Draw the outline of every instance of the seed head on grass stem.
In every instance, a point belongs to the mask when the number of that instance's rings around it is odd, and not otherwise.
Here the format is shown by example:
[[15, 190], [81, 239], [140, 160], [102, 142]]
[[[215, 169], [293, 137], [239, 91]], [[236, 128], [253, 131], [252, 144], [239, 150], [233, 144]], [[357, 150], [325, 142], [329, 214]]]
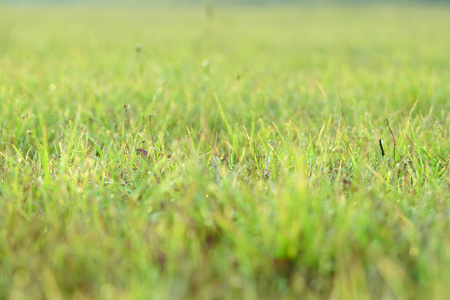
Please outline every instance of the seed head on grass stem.
[[134, 134], [130, 118], [128, 112], [129, 105], [127, 104], [125, 104], [123, 105], [124, 113], [123, 130], [122, 135], [123, 133], [123, 138], [125, 142], [126, 147], [129, 154], [130, 154], [130, 152], [128, 144], [125, 138], [125, 125], [127, 121], [128, 123], [128, 125], [131, 131], [133, 141], [134, 139]]
[[153, 134], [153, 127], [152, 129], [153, 121], [152, 123], [153, 119], [154, 117], [155, 119], [156, 115], [148, 115], [148, 119], [149, 127], [151, 138], [151, 142], [154, 143]]
[[[395, 163], [396, 147], [396, 140], [392, 130], [389, 123], [388, 119], [385, 119], [383, 123], [386, 127], [387, 126], [392, 137], [393, 141], [393, 159]], [[379, 144], [382, 155], [383, 156], [385, 156], [386, 153], [384, 149], [382, 144], [382, 140], [380, 138], [379, 140]]]

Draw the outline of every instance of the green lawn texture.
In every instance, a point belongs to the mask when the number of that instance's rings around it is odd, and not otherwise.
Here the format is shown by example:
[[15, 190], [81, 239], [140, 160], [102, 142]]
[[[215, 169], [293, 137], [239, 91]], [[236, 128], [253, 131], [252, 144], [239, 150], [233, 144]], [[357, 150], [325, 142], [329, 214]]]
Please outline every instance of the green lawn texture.
[[1, 6], [0, 15], [0, 299], [450, 299], [450, 181], [449, 170], [450, 136], [450, 7], [446, 6], [405, 6], [218, 8], [207, 18], [202, 7], [168, 8], [52, 6]]

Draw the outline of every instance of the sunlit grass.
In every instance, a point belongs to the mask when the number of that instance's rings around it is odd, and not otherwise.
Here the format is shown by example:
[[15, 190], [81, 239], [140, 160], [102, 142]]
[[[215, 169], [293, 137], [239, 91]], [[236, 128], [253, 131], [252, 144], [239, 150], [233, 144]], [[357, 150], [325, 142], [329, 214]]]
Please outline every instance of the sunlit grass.
[[56, 7], [36, 8], [3, 7], [0, 18], [0, 298], [21, 299], [178, 299], [225, 298], [236, 299], [323, 298], [348, 299], [444, 299], [449, 297], [450, 267], [449, 179], [450, 81], [450, 10], [446, 7], [410, 7], [218, 9], [209, 25], [201, 8], [165, 10]]

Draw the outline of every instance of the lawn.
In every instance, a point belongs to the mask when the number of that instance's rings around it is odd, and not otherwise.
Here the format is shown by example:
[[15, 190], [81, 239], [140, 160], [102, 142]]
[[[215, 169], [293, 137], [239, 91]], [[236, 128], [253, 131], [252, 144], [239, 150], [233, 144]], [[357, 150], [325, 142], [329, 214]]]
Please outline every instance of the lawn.
[[450, 262], [450, 6], [446, 6], [264, 7], [223, 7], [206, 16], [203, 7], [174, 8], [77, 6], [5, 6], [0, 6], [0, 299], [450, 299]]

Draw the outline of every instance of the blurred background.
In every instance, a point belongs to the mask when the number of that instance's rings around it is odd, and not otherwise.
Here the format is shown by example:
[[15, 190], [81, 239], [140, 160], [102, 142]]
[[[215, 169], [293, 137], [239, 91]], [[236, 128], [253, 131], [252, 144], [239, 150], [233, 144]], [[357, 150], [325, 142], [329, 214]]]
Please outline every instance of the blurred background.
[[449, 3], [449, 0], [369, 0], [222, 0], [218, 1], [210, 0], [107, 0], [109, 1], [103, 0], [0, 0], [0, 3], [33, 3], [37, 4], [48, 3], [92, 3], [115, 4], [145, 4], [154, 5], [189, 4], [211, 4], [220, 5], [241, 4], [246, 5], [251, 4], [251, 5], [298, 4], [328, 4], [351, 3], [349, 4], [362, 3], [369, 4], [378, 2], [383, 3]]
[[[393, 111], [403, 110], [408, 113], [417, 98], [422, 100], [416, 110], [429, 111], [431, 105], [443, 109], [448, 107], [448, 53], [450, 37], [448, 1], [418, 0], [369, 1], [363, 0], [148, 0], [0, 0], [0, 78], [12, 85], [25, 85], [30, 93], [45, 98], [50, 107], [66, 106], [69, 101], [76, 109], [80, 100], [88, 102], [93, 98], [101, 99], [111, 107], [121, 108], [126, 99], [133, 99], [137, 108], [141, 102], [151, 100], [147, 114], [158, 111], [174, 117], [172, 127], [177, 128], [185, 124], [197, 124], [198, 119], [207, 120], [211, 110], [198, 109], [206, 107], [214, 108], [213, 93], [225, 101], [224, 108], [245, 110], [263, 106], [268, 112], [263, 118], [288, 120], [293, 113], [285, 108], [302, 103], [301, 110], [313, 112], [309, 117], [322, 120], [339, 108], [340, 96], [352, 103], [350, 112], [359, 118], [369, 109], [375, 117], [386, 118]], [[191, 99], [197, 104], [187, 107], [173, 103], [172, 99]], [[28, 97], [20, 95], [23, 99], [11, 107], [30, 109]], [[97, 113], [102, 116], [104, 109], [99, 108]], [[142, 5], [153, 9], [141, 9]]]

